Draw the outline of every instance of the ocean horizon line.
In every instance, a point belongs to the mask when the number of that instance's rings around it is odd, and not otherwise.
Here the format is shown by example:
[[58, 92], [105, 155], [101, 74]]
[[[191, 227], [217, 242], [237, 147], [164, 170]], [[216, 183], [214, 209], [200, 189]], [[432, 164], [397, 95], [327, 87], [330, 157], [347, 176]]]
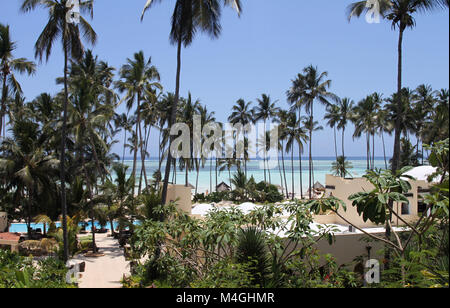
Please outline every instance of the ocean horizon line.
[[[314, 159], [312, 160], [336, 160], [336, 156], [316, 156], [312, 158]], [[367, 160], [367, 157], [363, 156], [346, 156], [347, 161], [348, 160]], [[386, 159], [383, 156], [375, 156], [375, 160], [382, 160]], [[263, 158], [251, 158], [250, 161], [263, 161]], [[126, 161], [133, 161], [134, 157], [124, 157], [125, 162]], [[159, 157], [149, 157], [145, 159], [148, 160], [159, 160]], [[309, 160], [309, 157], [302, 156], [301, 159], [304, 160]], [[291, 160], [291, 158], [285, 157], [285, 161], [287, 161]], [[298, 160], [300, 158], [295, 156], [294, 155], [294, 160]], [[137, 160], [141, 160], [141, 156], [137, 156]], [[392, 157], [388, 156], [386, 158], [389, 161]], [[120, 159], [116, 161], [122, 161], [122, 158], [120, 158]], [[211, 160], [210, 158], [206, 158], [206, 160]], [[215, 161], [215, 158], [211, 159]], [[165, 159], [163, 161], [167, 159], [165, 157]]]

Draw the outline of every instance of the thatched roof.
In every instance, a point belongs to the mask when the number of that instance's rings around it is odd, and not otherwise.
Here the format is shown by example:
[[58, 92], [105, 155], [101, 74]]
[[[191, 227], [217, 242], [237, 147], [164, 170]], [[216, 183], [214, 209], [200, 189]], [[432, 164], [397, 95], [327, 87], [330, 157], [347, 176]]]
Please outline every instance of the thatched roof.
[[219, 184], [216, 188], [218, 192], [231, 191], [231, 187], [224, 182], [223, 182]]
[[320, 182], [316, 182], [313, 187], [314, 189], [319, 190], [325, 190], [325, 188]]

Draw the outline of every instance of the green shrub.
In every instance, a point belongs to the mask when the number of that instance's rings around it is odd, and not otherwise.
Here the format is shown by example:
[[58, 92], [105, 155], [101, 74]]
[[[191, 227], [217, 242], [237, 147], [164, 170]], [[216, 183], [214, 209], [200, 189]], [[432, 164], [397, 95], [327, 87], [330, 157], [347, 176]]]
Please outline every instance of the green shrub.
[[0, 288], [69, 288], [74, 286], [65, 282], [67, 270], [64, 263], [54, 258], [47, 258], [34, 263], [31, 258], [22, 257], [17, 254], [8, 251], [0, 250]]

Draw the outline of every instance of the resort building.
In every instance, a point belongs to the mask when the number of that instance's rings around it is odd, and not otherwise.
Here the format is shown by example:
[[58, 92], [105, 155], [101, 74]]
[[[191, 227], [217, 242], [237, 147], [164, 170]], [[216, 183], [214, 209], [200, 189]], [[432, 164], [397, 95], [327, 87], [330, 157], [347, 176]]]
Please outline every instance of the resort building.
[[20, 239], [20, 234], [10, 233], [6, 233], [8, 226], [7, 213], [3, 212], [0, 212], [0, 249], [7, 249], [13, 251], [18, 251], [18, 247]]
[[[356, 207], [352, 206], [352, 202], [348, 199], [352, 195], [364, 191], [371, 191], [374, 187], [364, 178], [356, 178], [350, 179], [327, 175], [326, 178], [326, 196], [333, 196], [345, 202], [347, 209], [339, 209], [339, 214], [354, 225], [360, 228], [372, 228], [377, 226], [369, 221], [364, 222], [362, 218], [358, 213]], [[429, 191], [431, 185], [428, 181], [428, 177], [435, 172], [434, 168], [427, 166], [414, 168], [406, 174], [413, 177], [417, 180], [410, 180], [411, 189], [407, 196], [410, 204], [398, 203], [394, 203], [394, 211], [404, 220], [409, 223], [417, 220], [419, 216], [426, 208], [423, 198]], [[347, 225], [349, 224], [335, 214], [321, 215], [316, 219], [323, 223], [330, 223], [342, 225]], [[401, 227], [402, 223], [398, 218], [394, 218], [393, 222], [394, 226]]]
[[231, 187], [224, 182], [223, 182], [218, 185], [217, 184], [216, 191], [219, 192], [227, 192], [231, 191]]

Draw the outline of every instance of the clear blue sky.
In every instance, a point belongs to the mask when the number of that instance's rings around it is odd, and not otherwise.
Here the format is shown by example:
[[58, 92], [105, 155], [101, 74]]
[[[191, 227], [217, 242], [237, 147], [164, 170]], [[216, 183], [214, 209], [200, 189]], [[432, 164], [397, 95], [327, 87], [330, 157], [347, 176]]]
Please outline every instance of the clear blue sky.
[[[364, 18], [348, 23], [345, 13], [350, 0], [284, 0], [280, 1], [242, 0], [245, 10], [239, 19], [231, 9], [226, 9], [222, 20], [223, 32], [219, 39], [212, 41], [206, 36], [199, 35], [190, 48], [183, 51], [183, 59], [181, 91], [184, 96], [189, 91], [211, 110], [215, 111], [219, 121], [226, 121], [232, 106], [238, 98], [254, 101], [264, 92], [279, 100], [280, 107], [287, 108], [286, 92], [297, 73], [310, 64], [329, 72], [329, 77], [333, 82], [331, 91], [342, 97], [350, 97], [356, 101], [375, 91], [390, 95], [396, 90], [396, 64], [397, 32], [392, 30], [389, 23], [384, 21], [379, 24], [367, 24]], [[166, 1], [151, 8], [142, 24], [139, 19], [145, 0], [96, 0], [93, 25], [98, 35], [98, 43], [93, 49], [99, 57], [118, 69], [135, 52], [143, 50], [147, 56], [152, 56], [153, 62], [159, 69], [165, 91], [175, 91], [176, 49], [169, 44], [170, 18], [174, 1]], [[430, 84], [434, 89], [449, 88], [449, 15], [448, 10], [417, 17], [417, 27], [412, 31], [406, 31], [404, 46], [404, 85], [414, 88], [423, 83]], [[15, 56], [33, 59], [35, 41], [46, 23], [47, 14], [40, 10], [26, 15], [19, 12], [20, 0], [0, 0], [0, 22], [11, 25], [12, 39], [19, 43]], [[33, 77], [19, 76], [25, 95], [29, 101], [42, 92], [57, 93], [60, 89], [55, 83], [55, 78], [62, 75], [63, 56], [59, 42], [55, 47], [49, 62], [39, 65], [37, 74]], [[315, 135], [314, 156], [334, 156], [333, 132], [327, 128]], [[346, 143], [347, 156], [365, 156], [365, 140], [353, 140], [348, 136]], [[325, 109], [319, 106], [315, 115], [321, 119]], [[388, 154], [392, 153], [392, 138], [387, 138]], [[376, 145], [376, 156], [382, 156], [381, 142]], [[114, 149], [121, 154], [121, 143]], [[157, 146], [156, 136], [151, 145]]]

